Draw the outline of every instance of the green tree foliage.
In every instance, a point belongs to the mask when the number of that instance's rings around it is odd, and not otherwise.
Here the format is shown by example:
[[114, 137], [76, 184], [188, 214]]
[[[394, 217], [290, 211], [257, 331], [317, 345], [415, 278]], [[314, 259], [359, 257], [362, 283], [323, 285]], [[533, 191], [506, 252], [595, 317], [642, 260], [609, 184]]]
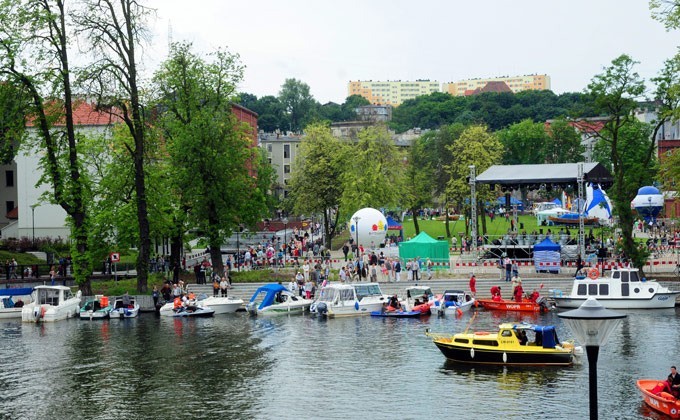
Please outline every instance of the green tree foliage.
[[372, 207], [376, 208], [400, 205], [401, 201], [404, 181], [405, 165], [403, 152], [398, 149], [385, 126], [376, 126], [364, 129], [359, 132], [357, 143], [353, 145], [350, 151], [347, 165], [341, 179], [343, 186], [343, 192], [341, 203], [344, 210], [349, 214], [363, 207]]
[[436, 161], [432, 160], [428, 150], [433, 136], [427, 135], [415, 139], [407, 152], [407, 161], [405, 187], [403, 192], [402, 201], [402, 205], [408, 208], [412, 212], [416, 235], [420, 233], [417, 216], [420, 209], [431, 203], [434, 190], [434, 186], [432, 182], [434, 178]]
[[[447, 193], [452, 200], [459, 203], [461, 207], [469, 207], [470, 187], [468, 180], [470, 172], [469, 165], [475, 165], [477, 174], [481, 173], [493, 165], [501, 163], [503, 154], [503, 146], [496, 136], [488, 131], [487, 126], [475, 125], [467, 128], [463, 131], [455, 142], [448, 147], [455, 159], [447, 168], [449, 175], [449, 181], [447, 187]], [[492, 201], [496, 199], [496, 194], [486, 185], [477, 185], [477, 202], [481, 204], [478, 208], [483, 208], [484, 201]], [[467, 199], [469, 203], [463, 206]]]
[[468, 125], [474, 123], [485, 124], [494, 132], [526, 119], [541, 122], [561, 116], [576, 116], [580, 117], [595, 116], [594, 111], [581, 93], [567, 93], [556, 95], [550, 91], [524, 91], [516, 94], [508, 93], [487, 93], [464, 97], [455, 97], [445, 93], [437, 92], [406, 101], [393, 110], [393, 120], [389, 125], [399, 133], [414, 127], [426, 129], [434, 129], [446, 124], [459, 123]]
[[546, 139], [544, 152], [545, 162], [551, 164], [562, 163], [579, 162], [583, 160], [585, 149], [581, 142], [581, 137], [577, 130], [566, 120], [562, 118], [558, 118], [551, 123], [547, 130], [548, 137]]
[[8, 164], [13, 160], [17, 151], [26, 132], [26, 116], [29, 110], [29, 98], [25, 90], [15, 82], [8, 80], [0, 80], [0, 164]]
[[[614, 212], [618, 217], [622, 235], [622, 249], [637, 267], [644, 268], [647, 256], [647, 251], [636, 246], [632, 232], [634, 217], [630, 204], [636, 195], [638, 189], [649, 176], [649, 169], [653, 163], [653, 139], [649, 139], [650, 129], [637, 122], [633, 114], [637, 106], [636, 100], [645, 92], [644, 82], [633, 69], [637, 63], [628, 55], [621, 55], [612, 61], [611, 65], [593, 78], [587, 90], [593, 99], [596, 109], [609, 118], [602, 129], [591, 133], [607, 146], [613, 170], [614, 184], [609, 193], [614, 205]], [[642, 154], [634, 157], [630, 155], [639, 153], [639, 149], [634, 152], [629, 150], [630, 146], [643, 143]]]
[[290, 78], [285, 80], [278, 95], [278, 99], [283, 106], [286, 114], [289, 120], [290, 125], [289, 130], [298, 132], [303, 129], [310, 117], [310, 111], [312, 111], [316, 103], [310, 92], [310, 87], [305, 83], [294, 78]]
[[193, 53], [190, 44], [173, 44], [169, 59], [162, 64], [154, 79], [162, 109], [166, 110], [160, 119], [167, 142], [174, 184], [182, 198], [182, 206], [188, 210], [189, 224], [197, 228], [209, 243], [213, 267], [219, 273], [223, 269], [220, 248], [223, 241], [239, 223], [252, 224], [261, 217], [266, 209], [266, 190], [256, 183], [256, 177], [261, 158], [252, 144], [250, 127], [240, 125], [231, 111], [231, 100], [234, 96], [235, 88], [242, 77], [243, 68], [235, 55], [223, 50], [211, 54], [207, 60]]
[[653, 18], [658, 21], [663, 23], [666, 29], [667, 30], [678, 29], [680, 26], [680, 1], [676, 0], [649, 0], [650, 8]]
[[[348, 153], [350, 145], [332, 136], [330, 129], [326, 124], [318, 123], [307, 126], [304, 137], [301, 142], [291, 180], [291, 198], [294, 205], [293, 210], [299, 214], [305, 214], [324, 213], [324, 226], [330, 234], [326, 236], [328, 246], [333, 235], [341, 208], [340, 203], [344, 187], [341, 181], [342, 175], [348, 163]], [[330, 220], [331, 210], [335, 210], [336, 220]]]
[[[663, 190], [668, 191], [676, 191], [680, 190], [680, 149], [676, 149], [668, 153], [661, 159], [660, 168], [658, 175], [658, 179], [662, 186]], [[680, 217], [679, 213], [665, 216], [669, 217]]]
[[[75, 129], [74, 118], [73, 72], [70, 65], [68, 51], [71, 44], [71, 21], [62, 0], [39, 0], [35, 1], [0, 1], [0, 75], [9, 82], [3, 89], [5, 93], [19, 85], [31, 104], [29, 111], [37, 128], [38, 140], [27, 145], [41, 154], [40, 165], [43, 170], [42, 182], [47, 183], [52, 189], [48, 199], [63, 208], [69, 217], [72, 239], [72, 254], [75, 280], [84, 293], [91, 293], [89, 277], [93, 268], [88, 246], [88, 202], [87, 198], [88, 180], [78, 154], [78, 136]], [[0, 127], [0, 131], [13, 134], [21, 134], [17, 127], [18, 117], [10, 114], [4, 117], [9, 125]], [[8, 103], [3, 105], [8, 112], [22, 109], [24, 105]]]
[[541, 164], [545, 162], [545, 153], [548, 137], [543, 123], [535, 123], [528, 119], [524, 120], [498, 132], [498, 137], [505, 149], [503, 160], [503, 164], [509, 165], [528, 164]]

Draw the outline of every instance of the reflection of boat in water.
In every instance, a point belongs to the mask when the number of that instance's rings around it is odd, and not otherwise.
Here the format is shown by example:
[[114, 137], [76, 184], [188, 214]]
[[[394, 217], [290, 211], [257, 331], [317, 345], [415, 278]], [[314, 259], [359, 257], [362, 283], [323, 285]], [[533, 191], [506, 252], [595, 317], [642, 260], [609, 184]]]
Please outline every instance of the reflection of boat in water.
[[619, 268], [611, 270], [610, 277], [604, 278], [599, 276], [599, 272], [595, 269], [590, 269], [588, 278], [574, 280], [572, 290], [570, 294], [563, 295], [560, 290], [553, 290], [552, 298], [558, 308], [577, 308], [590, 297], [596, 298], [605, 308], [616, 309], [650, 309], [673, 308], [680, 291], [672, 291], [653, 280], [640, 280], [638, 268]]
[[642, 379], [635, 382], [642, 395], [644, 402], [651, 408], [667, 415], [671, 418], [676, 419], [680, 418], [680, 401], [668, 392], [663, 391], [663, 381], [648, 379]]
[[434, 303], [430, 308], [431, 314], [448, 315], [458, 315], [469, 311], [472, 306], [475, 305], [476, 301], [472, 294], [463, 290], [446, 290]]
[[499, 331], [495, 333], [478, 331], [458, 333], [451, 336], [427, 333], [446, 358], [454, 362], [470, 364], [523, 365], [547, 365], [566, 366], [574, 363], [575, 356], [582, 354], [582, 348], [574, 346], [573, 342], [559, 342], [554, 326], [542, 326], [522, 323], [518, 324], [504, 323], [499, 326]]
[[80, 308], [81, 292], [79, 291], [74, 295], [69, 287], [63, 286], [42, 285], [36, 286], [32, 295], [33, 301], [23, 306], [22, 311], [22, 321], [27, 322], [41, 322], [39, 321], [52, 322], [62, 320], [76, 316]]
[[303, 313], [312, 303], [312, 299], [307, 299], [297, 296], [281, 285], [276, 283], [273, 283], [262, 286], [256, 290], [246, 307], [247, 311], [252, 315], [274, 315]]
[[383, 294], [377, 282], [367, 284], [330, 284], [320, 290], [319, 296], [310, 307], [311, 314], [326, 315], [330, 317], [367, 315], [374, 311], [380, 311], [389, 298]]
[[23, 305], [31, 303], [33, 288], [29, 287], [30, 288], [6, 288], [0, 289], [0, 319], [21, 318]]

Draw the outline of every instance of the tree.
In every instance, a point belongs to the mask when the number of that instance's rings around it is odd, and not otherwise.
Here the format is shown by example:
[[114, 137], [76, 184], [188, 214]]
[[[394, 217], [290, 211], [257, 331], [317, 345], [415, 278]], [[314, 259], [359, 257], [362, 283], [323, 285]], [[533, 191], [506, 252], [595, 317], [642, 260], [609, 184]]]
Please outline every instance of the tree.
[[26, 133], [26, 117], [29, 112], [29, 98], [22, 86], [11, 80], [6, 80], [0, 81], [0, 164], [9, 164], [14, 158], [22, 140]]
[[432, 181], [434, 178], [435, 169], [432, 165], [437, 163], [430, 160], [427, 152], [429, 144], [429, 136], [426, 137], [422, 136], [414, 140], [407, 153], [406, 181], [404, 186], [403, 199], [403, 205], [410, 209], [412, 214], [416, 235], [420, 233], [417, 216], [420, 209], [432, 202], [433, 193], [434, 189]]
[[[88, 244], [88, 202], [86, 198], [88, 183], [78, 155], [78, 136], [75, 129], [74, 119], [73, 72], [70, 65], [68, 50], [73, 40], [68, 36], [67, 17], [63, 0], [38, 0], [25, 2], [7, 1], [0, 3], [0, 47], [3, 53], [0, 57], [0, 74], [7, 78], [9, 83], [3, 90], [19, 85], [30, 101], [30, 113], [38, 132], [39, 140], [34, 144], [43, 154], [40, 163], [43, 170], [43, 180], [52, 187], [50, 199], [64, 209], [70, 218], [72, 237], [72, 254], [75, 280], [85, 294], [91, 294], [90, 275], [92, 270]], [[24, 134], [16, 128], [16, 115], [10, 115], [6, 126], [0, 127], [1, 131], [15, 135]], [[6, 109], [16, 111], [24, 107], [24, 104], [4, 104]]]
[[[320, 123], [308, 125], [305, 131], [305, 135], [301, 142], [292, 176], [290, 185], [291, 197], [294, 204], [294, 211], [301, 214], [324, 213], [324, 227], [329, 233], [326, 237], [326, 246], [330, 247], [330, 241], [334, 235], [341, 208], [340, 203], [344, 187], [340, 180], [347, 164], [349, 145], [332, 136], [330, 129], [326, 124]], [[331, 221], [331, 210], [335, 210], [335, 220]]]
[[667, 30], [676, 29], [680, 28], [680, 2], [677, 0], [650, 0], [649, 4], [653, 19], [662, 22]]
[[[503, 145], [494, 134], [488, 132], [487, 127], [479, 125], [467, 127], [452, 145], [448, 146], [454, 158], [453, 162], [447, 167], [449, 174], [449, 181], [447, 187], [447, 193], [452, 199], [462, 203], [469, 200], [470, 194], [470, 186], [468, 182], [470, 172], [469, 165], [475, 165], [477, 173], [481, 173], [492, 165], [501, 163], [503, 152]], [[495, 195], [487, 185], [478, 185], [476, 189], [478, 208], [482, 208], [485, 201], [495, 200]], [[485, 228], [482, 233], [486, 233]], [[476, 219], [473, 223], [477, 223]]]
[[148, 214], [148, 202], [144, 169], [146, 145], [145, 141], [146, 129], [140, 86], [140, 80], [138, 64], [139, 46], [146, 36], [146, 20], [151, 10], [143, 6], [136, 0], [83, 0], [82, 7], [74, 12], [74, 18], [79, 32], [89, 44], [89, 51], [95, 59], [84, 79], [90, 82], [90, 92], [97, 100], [100, 107], [115, 110], [131, 133], [131, 142], [124, 144], [134, 162], [136, 215], [139, 232], [138, 256], [136, 265], [137, 273], [137, 291], [144, 294], [147, 290], [150, 253], [150, 226]]
[[341, 178], [343, 189], [341, 204], [344, 210], [350, 214], [363, 207], [386, 207], [399, 205], [401, 201], [401, 193], [403, 189], [405, 166], [402, 153], [396, 146], [385, 126], [373, 126], [361, 130], [358, 135], [358, 142], [351, 147], [346, 169]]
[[298, 131], [302, 130], [308, 118], [308, 114], [314, 106], [315, 101], [310, 92], [309, 86], [305, 83], [293, 78], [285, 80], [278, 95], [278, 99], [284, 107], [286, 113], [289, 119], [290, 127], [290, 131]]
[[530, 119], [526, 119], [498, 132], [498, 137], [505, 149], [503, 160], [503, 164], [509, 165], [528, 164], [540, 164], [545, 163], [545, 153], [548, 137], [543, 123], [534, 123]]
[[550, 164], [576, 162], [582, 161], [585, 149], [581, 142], [581, 137], [577, 130], [573, 127], [564, 118], [558, 118], [551, 123], [548, 129], [548, 137], [546, 138], [544, 154], [545, 158], [545, 162]]
[[225, 239], [239, 223], [254, 224], [266, 211], [265, 190], [259, 188], [255, 181], [260, 162], [257, 148], [253, 147], [249, 128], [240, 125], [231, 111], [236, 86], [242, 80], [243, 68], [237, 56], [225, 50], [219, 50], [209, 55], [207, 60], [193, 53], [191, 44], [181, 43], [172, 45], [170, 56], [161, 66], [154, 78], [161, 108], [166, 110], [161, 116], [160, 120], [167, 143], [171, 162], [173, 183], [182, 197], [182, 205], [188, 212], [189, 225], [197, 228], [208, 241], [214, 271], [223, 272], [221, 246]]
[[618, 217], [622, 235], [622, 248], [626, 256], [632, 260], [637, 267], [643, 268], [647, 257], [647, 251], [636, 246], [632, 232], [634, 218], [630, 204], [636, 195], [647, 170], [653, 162], [654, 138], [647, 138], [647, 146], [640, 159], [633, 163], [628, 159], [629, 153], [626, 149], [632, 142], [644, 142], [634, 115], [634, 111], [638, 105], [636, 101], [645, 91], [644, 82], [634, 70], [636, 61], [624, 54], [614, 59], [609, 67], [604, 68], [603, 73], [596, 75], [588, 86], [587, 91], [592, 97], [596, 110], [609, 117], [600, 131], [592, 130], [591, 134], [607, 145], [612, 164], [614, 182], [609, 194], [614, 204], [614, 212]]

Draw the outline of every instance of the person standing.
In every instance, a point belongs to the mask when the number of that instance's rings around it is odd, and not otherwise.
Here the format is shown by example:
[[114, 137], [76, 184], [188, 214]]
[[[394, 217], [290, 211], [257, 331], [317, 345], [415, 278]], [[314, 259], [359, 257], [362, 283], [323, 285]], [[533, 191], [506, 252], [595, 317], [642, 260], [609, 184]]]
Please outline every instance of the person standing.
[[212, 283], [213, 289], [213, 297], [217, 297], [219, 296], [220, 288], [220, 281], [219, 277], [215, 276], [213, 279], [213, 285]]
[[393, 265], [393, 270], [394, 268], [396, 282], [400, 282], [401, 278], [401, 273], [402, 269], [401, 268], [401, 264], [399, 259], [396, 259]]
[[156, 308], [158, 304], [160, 294], [158, 289], [156, 285], [154, 285], [153, 288], [152, 293], [152, 297], [154, 304], [154, 308]]
[[303, 265], [302, 268], [305, 282], [307, 282], [310, 280], [309, 276], [310, 272], [310, 268], [308, 260], [305, 260]]
[[474, 273], [472, 273], [472, 274], [469, 281], [470, 292], [471, 291], [473, 297], [476, 297], [476, 278]]
[[504, 261], [506, 276], [505, 282], [510, 282], [512, 277], [512, 260], [508, 257], [506, 257]]
[[227, 278], [228, 277], [222, 277], [222, 278], [219, 285], [220, 286], [221, 294], [222, 297], [227, 297], [228, 295], [228, 290], [230, 286], [228, 281]]

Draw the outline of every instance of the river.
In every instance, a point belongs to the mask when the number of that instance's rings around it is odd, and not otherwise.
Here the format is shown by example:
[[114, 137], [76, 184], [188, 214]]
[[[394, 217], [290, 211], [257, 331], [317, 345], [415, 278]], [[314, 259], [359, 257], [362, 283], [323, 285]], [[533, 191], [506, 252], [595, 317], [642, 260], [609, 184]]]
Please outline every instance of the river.
[[[242, 312], [205, 319], [172, 319], [144, 313], [136, 319], [101, 321], [72, 320], [40, 325], [0, 321], [0, 417], [10, 419], [169, 419], [192, 418], [250, 419], [353, 418], [378, 419], [412, 419], [435, 416], [456, 419], [535, 419], [554, 418], [575, 419], [588, 417], [588, 363], [566, 368], [521, 368], [460, 366], [449, 363], [424, 334], [426, 327], [435, 332], [461, 332], [471, 319], [468, 313], [461, 318], [385, 319], [367, 317], [321, 320], [307, 316], [256, 319]], [[635, 379], [646, 377], [662, 379], [668, 374], [670, 365], [680, 363], [677, 350], [680, 325], [677, 310], [631, 312], [600, 353], [598, 366], [600, 419], [662, 418], [644, 406], [635, 386]], [[571, 335], [555, 312], [542, 315], [503, 314], [480, 311], [473, 324], [474, 329], [492, 329], [502, 321], [522, 321], [556, 325], [561, 340]]]

